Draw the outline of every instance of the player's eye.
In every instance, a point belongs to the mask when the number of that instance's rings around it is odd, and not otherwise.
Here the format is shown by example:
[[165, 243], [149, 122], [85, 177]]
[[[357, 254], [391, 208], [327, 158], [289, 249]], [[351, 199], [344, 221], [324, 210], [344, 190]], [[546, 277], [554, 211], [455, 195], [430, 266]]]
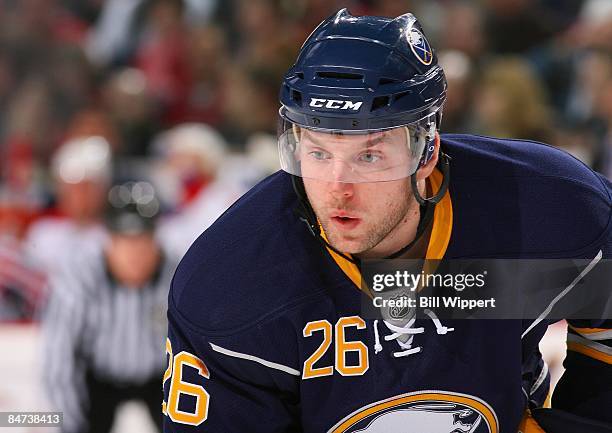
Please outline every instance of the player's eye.
[[365, 152], [361, 154], [360, 154], [357, 161], [362, 162], [368, 164], [372, 164], [378, 162], [383, 158], [380, 154], [373, 152]]
[[317, 160], [323, 160], [330, 159], [331, 155], [327, 152], [322, 150], [313, 150], [309, 152], [310, 156]]

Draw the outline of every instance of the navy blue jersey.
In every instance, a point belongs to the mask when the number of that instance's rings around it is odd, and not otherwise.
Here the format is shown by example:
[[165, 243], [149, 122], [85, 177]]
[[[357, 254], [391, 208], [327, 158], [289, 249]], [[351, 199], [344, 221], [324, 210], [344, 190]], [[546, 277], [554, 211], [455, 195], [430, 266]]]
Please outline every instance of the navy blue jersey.
[[[354, 266], [323, 247], [293, 211], [298, 201], [288, 174], [280, 171], [255, 186], [198, 238], [181, 262], [174, 277], [169, 298], [168, 368], [164, 376], [165, 432], [318, 432], [445, 432], [517, 432], [522, 421], [525, 432], [528, 409], [542, 404], [548, 392], [548, 375], [537, 348], [546, 326], [543, 322], [521, 337], [531, 323], [519, 320], [465, 320], [442, 324], [419, 319], [414, 325], [425, 329], [413, 338], [422, 351], [404, 357], [391, 328], [360, 316], [362, 293], [356, 283]], [[537, 143], [462, 135], [443, 135], [441, 149], [452, 158], [450, 189], [436, 208], [427, 256], [431, 258], [609, 258], [612, 252], [610, 182], [562, 151]], [[567, 371], [558, 400], [560, 408], [576, 416], [612, 422], [610, 387], [610, 354], [610, 323], [588, 321], [572, 324], [572, 351], [566, 362]], [[439, 183], [439, 173], [433, 174], [429, 182]], [[444, 327], [455, 328], [446, 334]]]

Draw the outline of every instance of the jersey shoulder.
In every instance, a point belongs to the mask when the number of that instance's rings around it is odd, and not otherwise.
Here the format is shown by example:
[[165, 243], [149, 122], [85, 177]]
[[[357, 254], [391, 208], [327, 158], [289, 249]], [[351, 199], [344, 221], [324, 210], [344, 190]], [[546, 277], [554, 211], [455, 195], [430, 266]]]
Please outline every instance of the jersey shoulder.
[[196, 240], [181, 261], [174, 276], [169, 297], [169, 310], [203, 332], [213, 334], [234, 332], [286, 311], [303, 301], [317, 295], [322, 285], [314, 283], [313, 260], [321, 260], [320, 248], [293, 211], [297, 199], [293, 190], [290, 176], [283, 172], [278, 172], [259, 183], [236, 202]]
[[[529, 141], [454, 134], [442, 136], [442, 149], [451, 156], [451, 193], [456, 222], [482, 220], [481, 224], [473, 224], [475, 236], [484, 233], [495, 242], [488, 242], [499, 255], [516, 255], [544, 257], [562, 257], [589, 254], [600, 249], [608, 250], [611, 246], [612, 206], [612, 189], [609, 181], [566, 152], [545, 144]], [[488, 255], [482, 248], [487, 243], [479, 245], [481, 255]]]

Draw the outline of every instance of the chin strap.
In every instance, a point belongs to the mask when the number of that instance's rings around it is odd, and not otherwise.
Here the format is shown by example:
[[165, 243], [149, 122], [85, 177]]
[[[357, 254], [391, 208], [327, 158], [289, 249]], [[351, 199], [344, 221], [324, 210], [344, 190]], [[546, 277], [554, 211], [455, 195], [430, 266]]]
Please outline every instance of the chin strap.
[[429, 225], [433, 218], [435, 205], [431, 203], [427, 202], [425, 204], [420, 206], [420, 218], [415, 237], [411, 242], [399, 250], [385, 257], [385, 259], [392, 259], [399, 258], [411, 249], [420, 239], [426, 231]]
[[418, 190], [416, 176], [416, 171], [411, 177], [411, 184], [414, 195], [417, 201], [421, 206], [425, 206], [427, 203], [436, 204], [443, 198], [448, 188], [450, 181], [450, 156], [440, 151], [438, 166], [442, 173], [443, 177], [442, 183], [437, 193], [433, 196], [429, 198], [425, 198], [421, 196]]

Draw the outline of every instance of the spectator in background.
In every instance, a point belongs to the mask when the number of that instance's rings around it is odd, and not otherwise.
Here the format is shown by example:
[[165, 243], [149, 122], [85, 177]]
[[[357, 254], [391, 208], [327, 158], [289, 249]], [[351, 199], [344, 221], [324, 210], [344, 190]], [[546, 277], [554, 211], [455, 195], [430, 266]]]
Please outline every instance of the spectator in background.
[[[223, 105], [223, 124], [219, 128], [223, 134], [232, 143], [244, 143], [251, 134], [259, 132], [275, 133], [275, 125], [269, 122], [269, 116], [275, 116], [277, 110], [276, 101], [277, 91], [276, 84], [291, 61], [295, 47], [302, 38], [300, 31], [301, 22], [286, 19], [282, 14], [279, 2], [268, 0], [238, 0], [233, 3], [232, 23], [238, 30], [238, 42], [230, 67], [225, 71], [226, 83], [225, 101]], [[316, 6], [321, 2], [311, 2]], [[303, 20], [309, 19], [304, 15]]]
[[608, 0], [587, 0], [577, 3], [582, 5], [578, 18], [566, 36], [567, 44], [574, 49], [597, 48], [612, 49], [612, 3]]
[[143, 3], [144, 23], [142, 38], [134, 56], [135, 65], [143, 72], [151, 93], [160, 105], [165, 120], [170, 121], [170, 115], [186, 98], [189, 88], [190, 81], [187, 55], [188, 49], [188, 33], [183, 19], [185, 6], [183, 0], [153, 0]]
[[173, 112], [169, 113], [170, 120], [175, 123], [190, 122], [200, 122], [208, 124], [214, 127], [222, 126], [225, 100], [227, 89], [232, 83], [227, 80], [226, 75], [231, 66], [225, 39], [225, 35], [221, 29], [213, 26], [206, 27], [196, 27], [190, 32], [188, 48], [188, 61], [190, 80], [190, 88], [185, 100], [176, 106]]
[[157, 104], [146, 77], [142, 71], [136, 68], [121, 68], [112, 73], [103, 85], [101, 102], [102, 108], [109, 116], [113, 126], [116, 130], [119, 138], [117, 146], [117, 155], [127, 157], [140, 157], [148, 155], [150, 142], [160, 128], [160, 108]]
[[[161, 134], [156, 141], [155, 146], [160, 156], [158, 167], [154, 172], [156, 185], [163, 203], [174, 212], [160, 223], [159, 236], [162, 244], [172, 252], [182, 255], [201, 232], [205, 229], [249, 187], [239, 187], [239, 178], [229, 180], [225, 178], [221, 181], [220, 176], [227, 157], [227, 144], [221, 135], [211, 127], [203, 124], [183, 124]], [[241, 170], [248, 171], [248, 165], [242, 165]]]
[[272, 75], [258, 75], [265, 71], [248, 70], [241, 68], [233, 68], [226, 72], [226, 78], [231, 85], [227, 87], [226, 98], [223, 108], [225, 122], [220, 129], [230, 142], [239, 143], [244, 143], [250, 135], [259, 132], [273, 133], [274, 125], [269, 122], [268, 116], [276, 114], [275, 95], [271, 93], [269, 87]]
[[[278, 156], [278, 148], [277, 139], [272, 135], [264, 133], [257, 133], [250, 136], [246, 144], [246, 152], [245, 156], [256, 169], [253, 177], [250, 178], [250, 182], [244, 184], [245, 188], [249, 189], [264, 177], [272, 174], [280, 169], [280, 164]], [[249, 179], [249, 176], [244, 176], [244, 171], [242, 178]], [[237, 172], [234, 177], [238, 178], [240, 177]], [[241, 165], [249, 165], [245, 163]]]
[[603, 50], [589, 50], [582, 53], [575, 61], [574, 68], [573, 81], [567, 108], [567, 116], [581, 122], [585, 122], [596, 117], [596, 104], [600, 94], [606, 83], [612, 75], [612, 58], [610, 52]]
[[512, 137], [547, 142], [551, 142], [552, 119], [551, 114], [547, 105], [545, 93], [541, 83], [531, 70], [526, 62], [518, 58], [502, 58], [487, 65], [480, 80], [475, 101], [475, 127], [479, 134], [505, 138]]
[[605, 117], [600, 110], [600, 103], [605, 92], [606, 83], [612, 76], [612, 60], [606, 51], [594, 49], [589, 49], [577, 55], [572, 56], [570, 65], [571, 75], [571, 81], [568, 86], [566, 100], [559, 114], [562, 120], [555, 129], [555, 144], [567, 151], [590, 166], [607, 175], [603, 165], [605, 158], [607, 145], [606, 140], [607, 129]]
[[33, 216], [25, 209], [16, 204], [12, 205], [4, 203], [0, 207], [0, 322], [11, 321], [23, 322], [38, 319], [45, 300], [45, 293], [46, 282], [45, 275], [28, 260], [21, 244], [21, 233]]
[[594, 153], [594, 157], [593, 166], [612, 180], [612, 72], [608, 77], [601, 89], [596, 106], [596, 114], [603, 124], [601, 138], [597, 141], [598, 145]]
[[[16, 75], [14, 72], [12, 63], [7, 52], [5, 44], [0, 44], [0, 109], [4, 114], [10, 104], [12, 94], [15, 90], [17, 79]], [[0, 136], [4, 136], [5, 122], [6, 120], [3, 115], [0, 119]]]
[[[38, 178], [40, 174], [40, 167], [35, 158], [31, 143], [25, 139], [15, 138], [4, 143], [0, 148], [0, 208], [4, 205], [14, 208], [21, 209], [24, 213], [34, 217], [40, 209], [44, 206], [46, 197]], [[21, 239], [24, 230], [30, 221], [24, 221], [15, 232], [10, 233]]]
[[100, 4], [100, 12], [98, 17], [87, 33], [84, 48], [89, 59], [97, 66], [103, 68], [118, 63], [128, 57], [134, 43], [133, 37], [134, 33], [133, 26], [136, 14], [143, 0], [106, 0]]
[[94, 137], [75, 138], [62, 145], [55, 154], [52, 160], [52, 172], [56, 188], [56, 207], [51, 211], [51, 215], [38, 220], [31, 225], [26, 237], [26, 246], [29, 256], [38, 263], [45, 271], [50, 273], [59, 268], [62, 262], [74, 256], [76, 251], [100, 245], [105, 237], [105, 231], [101, 221], [111, 176], [111, 148], [107, 141], [100, 137]]
[[122, 151], [122, 141], [117, 130], [112, 118], [107, 111], [100, 108], [94, 107], [78, 111], [69, 123], [66, 129], [66, 137], [74, 138], [92, 136], [98, 136], [103, 138], [108, 142], [111, 147], [111, 153], [115, 155]]
[[144, 182], [131, 182], [113, 187], [110, 192], [106, 223], [109, 234], [108, 242], [98, 250], [84, 251], [62, 266], [61, 273], [56, 273], [51, 280], [52, 294], [43, 322], [44, 362], [44, 379], [49, 398], [53, 406], [64, 413], [63, 433], [107, 433], [111, 430], [117, 407], [126, 400], [139, 400], [145, 403], [155, 424], [161, 430], [161, 380], [166, 361], [163, 355], [166, 322], [165, 313], [167, 293], [177, 260], [161, 248], [154, 235], [159, 203], [151, 184]]
[[53, 124], [51, 111], [52, 101], [49, 87], [44, 79], [32, 76], [23, 80], [14, 93], [5, 115], [5, 142], [24, 141], [32, 150], [34, 156], [45, 158], [50, 154], [50, 150], [55, 143], [60, 134], [59, 124]]
[[583, 1], [562, 1], [558, 0], [553, 3], [540, 0], [536, 1], [530, 0], [484, 0], [486, 39], [491, 51], [498, 54], [521, 54], [548, 42], [555, 33], [562, 30], [569, 25], [579, 9]]
[[474, 73], [474, 68], [470, 59], [466, 54], [461, 51], [455, 50], [443, 51], [438, 53], [439, 62], [444, 69], [448, 84], [447, 95], [447, 99], [444, 110], [444, 131], [450, 133], [463, 133], [469, 130], [468, 125], [470, 112], [464, 108], [472, 105]]
[[80, 45], [72, 42], [64, 42], [53, 45], [51, 56], [45, 71], [45, 85], [49, 90], [51, 109], [50, 117], [53, 123], [61, 128], [58, 135], [63, 131], [75, 115], [89, 105], [95, 92], [94, 81], [94, 71]]
[[26, 230], [41, 208], [43, 201], [43, 194], [35, 180], [36, 167], [31, 147], [25, 142], [13, 141], [6, 144], [6, 149], [0, 149], [0, 321], [25, 321], [37, 318], [44, 301], [45, 276], [28, 260], [23, 250], [22, 240]]
[[471, 62], [478, 62], [483, 61], [486, 45], [484, 30], [483, 15], [481, 9], [474, 4], [463, 1], [459, 1], [448, 4], [443, 13], [444, 23], [441, 28], [440, 42], [444, 49], [462, 53], [467, 56]]

